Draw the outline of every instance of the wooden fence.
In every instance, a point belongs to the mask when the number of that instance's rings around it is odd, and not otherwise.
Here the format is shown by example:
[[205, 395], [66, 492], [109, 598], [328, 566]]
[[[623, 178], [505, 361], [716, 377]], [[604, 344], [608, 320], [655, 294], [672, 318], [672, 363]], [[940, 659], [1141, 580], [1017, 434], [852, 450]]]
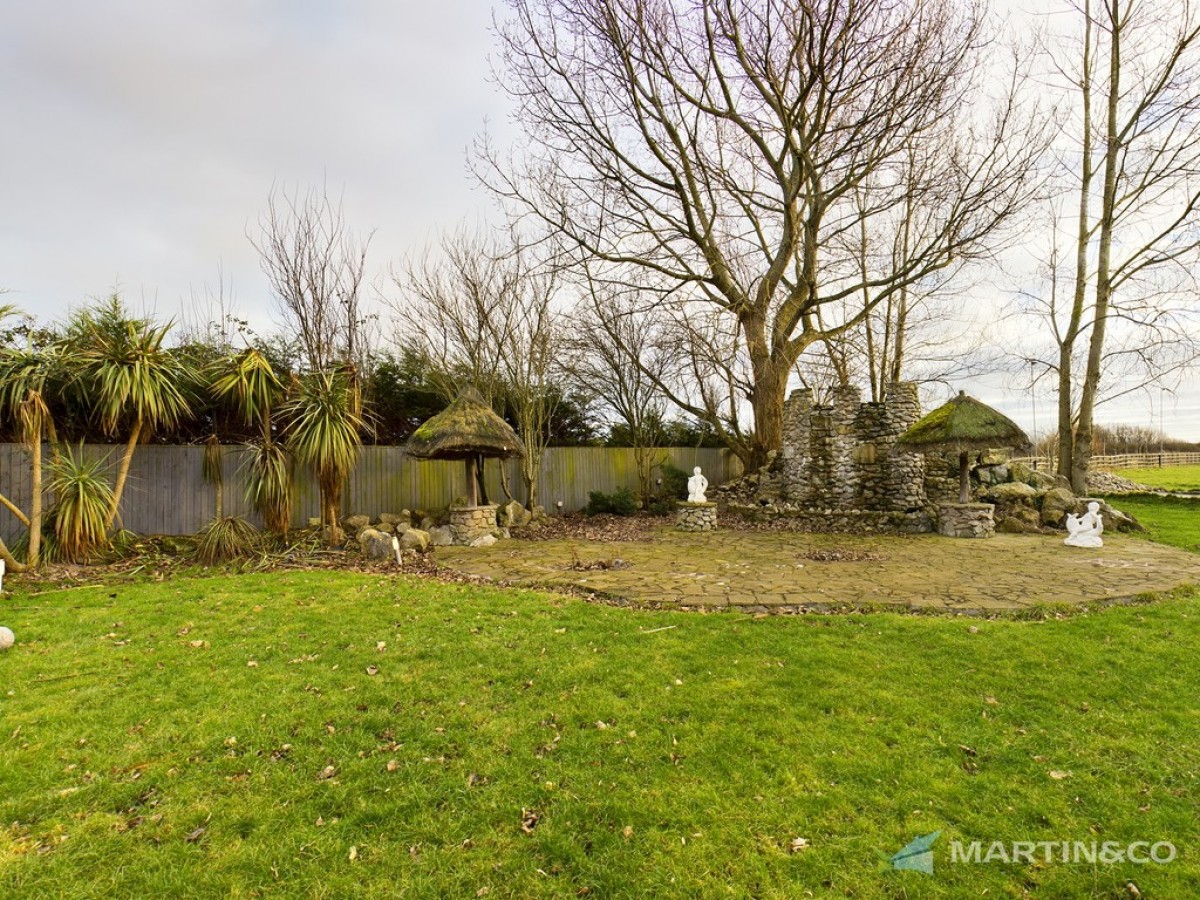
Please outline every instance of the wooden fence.
[[[1155, 453], [1107, 455], [1097, 455], [1092, 457], [1091, 464], [1092, 469], [1109, 471], [1124, 469], [1149, 468], [1189, 465], [1200, 465], [1200, 452], [1165, 452], [1161, 454]], [[1025, 457], [1015, 460], [1032, 466], [1036, 460], [1038, 468], [1044, 471], [1053, 469], [1054, 462], [1046, 457]]]
[[[197, 532], [215, 514], [215, 489], [201, 479], [202, 446], [140, 446], [134, 457], [120, 512], [123, 527], [143, 534], [188, 534]], [[467, 491], [462, 462], [420, 461], [406, 456], [401, 447], [365, 446], [343, 496], [343, 513], [373, 515], [405, 509], [438, 510]], [[547, 449], [541, 465], [540, 501], [550, 513], [583, 509], [591, 491], [613, 492], [621, 487], [636, 488], [636, 468], [632, 450], [622, 448], [578, 447]], [[698, 464], [714, 486], [741, 474], [741, 463], [728, 451], [717, 448], [664, 448], [654, 453], [688, 472]], [[28, 457], [21, 445], [0, 443], [0, 492], [27, 512], [30, 494]], [[242, 516], [261, 525], [245, 503], [239, 470], [245, 450], [229, 446], [223, 458], [225, 514]], [[318, 515], [319, 492], [310, 472], [297, 471], [294, 523], [301, 524]], [[85, 456], [106, 458], [111, 478], [122, 448], [109, 445], [85, 446]], [[0, 507], [0, 536], [11, 543], [24, 531], [8, 510]], [[486, 482], [490, 499], [503, 498], [499, 462], [488, 460]], [[517, 459], [506, 462], [508, 482], [515, 496], [523, 498]]]

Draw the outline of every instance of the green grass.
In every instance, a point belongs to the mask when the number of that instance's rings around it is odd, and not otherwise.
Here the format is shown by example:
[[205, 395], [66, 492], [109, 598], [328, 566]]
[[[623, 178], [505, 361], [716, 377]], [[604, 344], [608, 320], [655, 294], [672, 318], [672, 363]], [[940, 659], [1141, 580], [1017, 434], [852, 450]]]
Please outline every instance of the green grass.
[[1157, 468], [1116, 470], [1116, 474], [1147, 486], [1174, 491], [1200, 491], [1200, 465], [1190, 466], [1170, 466]]
[[1113, 506], [1134, 516], [1148, 531], [1148, 537], [1155, 541], [1172, 545], [1195, 552], [1200, 550], [1200, 499], [1146, 495], [1119, 495], [1106, 498]]
[[[549, 595], [349, 573], [295, 572], [84, 588], [9, 597], [0, 609], [20, 643], [0, 657], [0, 897], [798, 897], [1124, 896], [1129, 880], [1147, 897], [1200, 896], [1200, 668], [1200, 605], [1196, 594], [1044, 622], [963, 620], [886, 614], [763, 618], [622, 610]], [[1173, 841], [1180, 855], [1171, 865], [950, 864], [949, 841]], [[883, 861], [915, 837], [940, 829], [936, 875], [889, 870]], [[530, 834], [520, 827], [525, 809], [540, 817]]]

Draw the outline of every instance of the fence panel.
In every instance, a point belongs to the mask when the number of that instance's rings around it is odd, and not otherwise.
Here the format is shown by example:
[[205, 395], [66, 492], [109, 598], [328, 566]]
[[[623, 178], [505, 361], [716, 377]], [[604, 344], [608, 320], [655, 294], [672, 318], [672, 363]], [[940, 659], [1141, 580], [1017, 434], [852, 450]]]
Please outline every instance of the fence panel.
[[[136, 449], [120, 511], [122, 527], [147, 534], [189, 534], [198, 531], [215, 513], [216, 489], [201, 478], [203, 447], [147, 445]], [[343, 512], [372, 515], [406, 509], [438, 510], [466, 492], [465, 470], [462, 462], [422, 461], [408, 457], [400, 446], [366, 446], [343, 494]], [[637, 488], [633, 451], [625, 448], [575, 447], [547, 449], [542, 461], [539, 501], [550, 513], [579, 510], [587, 504], [590, 491], [612, 492], [621, 487]], [[689, 472], [699, 464], [714, 486], [742, 474], [739, 460], [721, 448], [666, 448], [656, 451], [657, 457]], [[30, 494], [29, 459], [21, 445], [0, 443], [0, 492], [27, 513]], [[261, 526], [245, 500], [242, 470], [247, 452], [241, 447], [226, 447], [223, 454], [223, 507], [226, 515], [240, 515]], [[518, 460], [487, 461], [485, 483], [491, 501], [504, 500], [500, 468], [503, 464], [509, 487], [515, 497], [525, 499]], [[292, 521], [300, 525], [319, 514], [319, 492], [314, 478], [306, 471], [299, 471], [297, 475]], [[87, 459], [103, 459], [110, 480], [114, 478], [122, 447], [115, 445], [87, 445], [83, 452]], [[0, 506], [0, 535], [10, 544], [25, 532], [17, 519], [8, 509]]]

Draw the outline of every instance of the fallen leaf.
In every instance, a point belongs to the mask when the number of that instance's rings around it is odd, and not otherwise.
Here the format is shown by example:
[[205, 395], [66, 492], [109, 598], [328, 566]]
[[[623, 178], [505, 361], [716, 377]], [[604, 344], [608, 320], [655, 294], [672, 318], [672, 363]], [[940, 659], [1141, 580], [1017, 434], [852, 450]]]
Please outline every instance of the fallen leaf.
[[318, 780], [326, 780], [332, 778], [336, 775], [336, 768], [332, 765], [327, 765], [318, 776]]
[[809, 843], [807, 839], [802, 837], [795, 837], [790, 843], [790, 850], [792, 853], [796, 853], [808, 848], [809, 847]]
[[349, 860], [353, 861], [357, 860], [358, 856], [358, 850], [357, 846], [351, 846], [349, 853]]
[[399, 764], [396, 759], [392, 759], [387, 762], [386, 766], [386, 770], [390, 773], [395, 772], [399, 768]]
[[253, 668], [257, 668], [259, 664], [256, 660], [251, 659], [247, 663], [247, 667]]
[[528, 809], [522, 809], [521, 827], [522, 833], [531, 834], [537, 826], [540, 819], [540, 815], [536, 810]]
[[369, 676], [373, 676], [377, 675], [379, 671], [379, 667], [373, 664], [366, 667], [366, 672]]
[[1071, 772], [1058, 770], [1050, 770], [1048, 774], [1053, 780], [1062, 780], [1071, 776]]
[[206, 833], [206, 826], [199, 826], [185, 837], [185, 842], [192, 843], [196, 842]]
[[973, 757], [977, 756], [977, 752], [972, 748], [966, 745], [959, 745], [959, 749], [964, 753], [969, 756]]
[[985, 700], [988, 705], [995, 706], [999, 706], [999, 701], [993, 696], [988, 695]]
[[625, 839], [631, 838], [634, 832], [633, 826], [628, 825], [622, 830], [622, 834]]

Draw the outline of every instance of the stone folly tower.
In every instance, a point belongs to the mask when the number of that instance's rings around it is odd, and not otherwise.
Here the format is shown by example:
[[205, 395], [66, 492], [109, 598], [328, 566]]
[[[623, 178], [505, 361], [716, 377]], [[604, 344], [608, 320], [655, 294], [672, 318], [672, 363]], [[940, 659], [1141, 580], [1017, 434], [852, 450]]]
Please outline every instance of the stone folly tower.
[[926, 508], [923, 457], [896, 449], [896, 439], [922, 415], [915, 383], [897, 383], [890, 386], [882, 403], [863, 403], [858, 387], [836, 388], [831, 405], [815, 405], [811, 389], [796, 389], [785, 403], [781, 455], [781, 492], [786, 503], [810, 509], [816, 513], [859, 512], [891, 512], [914, 513]]

